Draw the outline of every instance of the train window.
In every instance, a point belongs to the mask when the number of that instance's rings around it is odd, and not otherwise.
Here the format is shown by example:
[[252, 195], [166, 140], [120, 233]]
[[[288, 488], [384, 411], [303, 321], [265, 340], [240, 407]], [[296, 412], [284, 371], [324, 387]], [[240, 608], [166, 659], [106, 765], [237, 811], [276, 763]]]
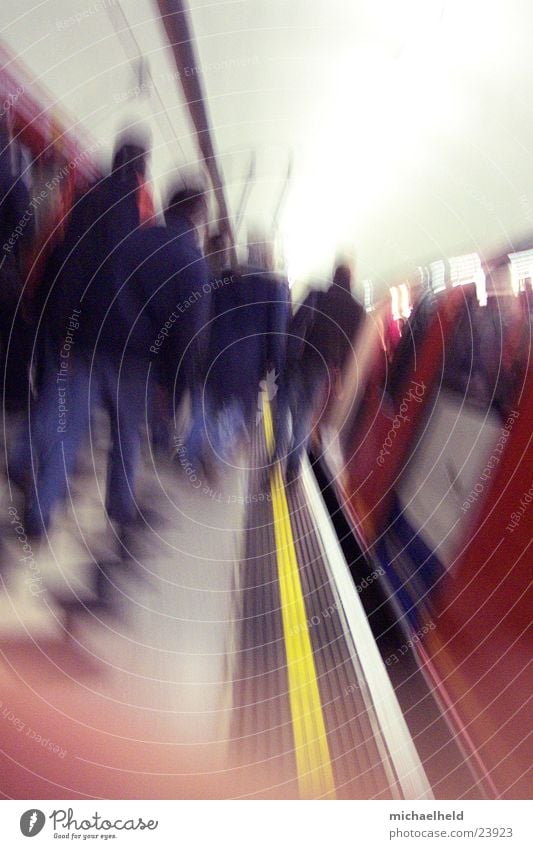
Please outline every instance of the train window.
[[431, 289], [435, 294], [445, 290], [446, 286], [445, 279], [445, 265], [443, 260], [439, 260], [434, 262], [430, 263], [429, 268], [430, 283]]
[[490, 297], [488, 306], [483, 308], [479, 303], [472, 283], [465, 295], [465, 300], [455, 325], [452, 339], [446, 349], [442, 386], [458, 394], [463, 401], [485, 409], [491, 408], [504, 416], [514, 396], [515, 391], [518, 350], [514, 355], [512, 327], [515, 314], [507, 309], [507, 302], [515, 299]]
[[510, 253], [509, 255], [511, 275], [511, 283], [513, 294], [517, 295], [520, 292], [526, 291], [528, 285], [530, 286], [533, 279], [533, 249]]
[[431, 288], [431, 276], [430, 269], [426, 266], [418, 266], [417, 269], [418, 278], [417, 282], [418, 286], [422, 291], [426, 291]]
[[[429, 549], [445, 568], [451, 568], [463, 545], [475, 511], [467, 513], [463, 505], [470, 494], [480, 489], [480, 475], [501, 433], [501, 419], [493, 411], [483, 412], [471, 405], [465, 405], [462, 398], [455, 393], [441, 388], [435, 400], [431, 416], [422, 433], [399, 485], [398, 495], [403, 520], [416, 529]], [[421, 568], [419, 578], [430, 570]]]
[[362, 282], [363, 288], [364, 306], [367, 313], [373, 310], [373, 284], [371, 280], [367, 279]]
[[476, 253], [468, 254], [449, 258], [450, 270], [450, 281], [453, 286], [466, 285], [473, 282], [476, 286], [476, 292], [480, 305], [486, 305], [486, 282], [479, 255]]

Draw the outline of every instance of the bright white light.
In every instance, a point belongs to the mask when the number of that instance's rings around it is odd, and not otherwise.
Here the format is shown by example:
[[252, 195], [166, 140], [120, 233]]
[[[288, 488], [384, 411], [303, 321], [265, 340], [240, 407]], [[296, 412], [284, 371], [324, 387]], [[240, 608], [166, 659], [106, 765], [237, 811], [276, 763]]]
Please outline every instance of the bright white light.
[[371, 280], [367, 279], [363, 281], [364, 305], [366, 311], [368, 312], [372, 311], [373, 307], [373, 284]]
[[401, 316], [399, 305], [399, 296], [398, 287], [394, 286], [390, 288], [391, 304], [391, 308], [392, 316], [393, 320], [397, 321]]
[[486, 278], [484, 273], [481, 269], [476, 273], [474, 281], [476, 285], [476, 293], [480, 306], [487, 306], [487, 299]]
[[303, 155], [298, 154], [295, 161], [308, 183], [293, 184], [287, 204], [287, 213], [282, 223], [287, 245], [289, 262], [305, 274], [324, 266], [334, 254], [339, 240], [349, 240], [355, 250], [364, 253], [366, 234], [373, 231], [378, 213], [381, 223], [410, 198], [424, 174], [435, 169], [435, 138], [441, 143], [448, 137], [462, 140], [472, 112], [469, 95], [464, 87], [465, 73], [475, 69], [491, 79], [508, 56], [505, 39], [512, 19], [506, 4], [489, 4], [481, 0], [404, 0], [376, 0], [370, 4], [344, 3], [347, 31], [352, 24], [354, 49], [341, 48], [329, 64], [324, 62], [319, 83], [312, 96], [317, 111], [307, 126]]
[[317, 93], [316, 101], [320, 108], [304, 151], [296, 159], [302, 179], [293, 183], [281, 225], [290, 265], [304, 275], [322, 266], [338, 251], [340, 241], [356, 250], [362, 228], [373, 214], [407, 191], [413, 179], [425, 167], [430, 149], [424, 137], [437, 126], [452, 128], [460, 122], [459, 110], [440, 63], [436, 62], [421, 67], [420, 56], [415, 61], [412, 55], [400, 60], [382, 41], [364, 44], [339, 56], [332, 70], [325, 72], [324, 93]]
[[410, 296], [409, 289], [408, 285], [404, 283], [399, 285], [399, 310], [401, 317], [405, 318], [405, 319], [409, 318], [411, 312], [410, 301]]

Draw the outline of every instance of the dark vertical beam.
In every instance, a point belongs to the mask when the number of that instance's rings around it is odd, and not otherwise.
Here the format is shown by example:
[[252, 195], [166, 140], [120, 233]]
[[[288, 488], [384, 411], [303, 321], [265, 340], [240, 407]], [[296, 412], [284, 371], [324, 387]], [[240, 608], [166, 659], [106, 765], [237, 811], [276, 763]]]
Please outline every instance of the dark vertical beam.
[[186, 0], [156, 0], [173, 55], [192, 122], [197, 134], [199, 147], [209, 175], [217, 203], [221, 229], [229, 238], [231, 246], [233, 262], [236, 262], [233, 232], [222, 179], [218, 166], [205, 97], [199, 72], [186, 73], [185, 68], [197, 69], [199, 64], [194, 44], [194, 37]]

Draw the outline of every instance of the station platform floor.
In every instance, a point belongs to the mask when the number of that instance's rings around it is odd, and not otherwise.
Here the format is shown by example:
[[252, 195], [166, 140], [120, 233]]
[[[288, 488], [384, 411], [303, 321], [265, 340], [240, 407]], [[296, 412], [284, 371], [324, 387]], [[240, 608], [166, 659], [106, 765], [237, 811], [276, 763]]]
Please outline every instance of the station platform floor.
[[[1, 791], [6, 798], [433, 798], [433, 792], [375, 642], [319, 490], [307, 463], [300, 479], [287, 487], [279, 468], [265, 465], [269, 415], [232, 465], [221, 466], [212, 478], [178, 458], [155, 457], [145, 441], [137, 494], [142, 521], [121, 542], [104, 509], [107, 438], [105, 420], [97, 424], [91, 450], [86, 446], [66, 506], [58, 510], [48, 538], [41, 541], [24, 562], [22, 509], [17, 492], [6, 485], [1, 501], [0, 616], [0, 687]], [[5, 430], [7, 454], [14, 438], [17, 423], [12, 419]]]

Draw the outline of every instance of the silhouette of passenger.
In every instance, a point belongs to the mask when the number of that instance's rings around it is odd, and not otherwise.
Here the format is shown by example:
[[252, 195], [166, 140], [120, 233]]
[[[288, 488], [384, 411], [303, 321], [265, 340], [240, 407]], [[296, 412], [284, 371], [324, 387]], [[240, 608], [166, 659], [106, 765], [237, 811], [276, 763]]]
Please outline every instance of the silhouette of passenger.
[[356, 334], [364, 317], [364, 308], [351, 294], [351, 272], [347, 266], [341, 265], [336, 268], [332, 283], [326, 291], [312, 291], [294, 315], [288, 330], [287, 357], [279, 398], [278, 410], [276, 418], [276, 457], [287, 462], [287, 478], [292, 479], [297, 476], [302, 456], [308, 445], [314, 417], [318, 408], [325, 409], [331, 390], [345, 366]]
[[[54, 506], [64, 500], [82, 440], [90, 429], [90, 413], [96, 406], [105, 409], [110, 418], [111, 434], [107, 473], [106, 508], [108, 516], [122, 529], [137, 522], [139, 514], [135, 499], [135, 481], [140, 453], [141, 427], [152, 401], [153, 373], [182, 378], [192, 358], [190, 349], [197, 330], [196, 317], [201, 309], [192, 308], [183, 320], [179, 306], [206, 282], [207, 272], [198, 243], [198, 223], [205, 218], [206, 203], [202, 194], [185, 189], [172, 195], [166, 213], [166, 226], [139, 229], [139, 218], [134, 216], [124, 197], [114, 202], [119, 206], [124, 202], [124, 216], [118, 217], [121, 234], [113, 233], [107, 239], [108, 255], [101, 255], [101, 265], [108, 268], [104, 279], [97, 271], [86, 292], [81, 292], [78, 303], [62, 328], [54, 326], [56, 339], [69, 339], [59, 349], [55, 375], [49, 373], [42, 390], [36, 413], [44, 439], [39, 440], [36, 477], [26, 515], [27, 532], [37, 535], [49, 526]], [[95, 241], [92, 252], [99, 254], [99, 244]], [[90, 291], [98, 287], [98, 297]], [[103, 216], [110, 211], [104, 206]]]
[[212, 452], [223, 460], [230, 462], [240, 441], [251, 441], [254, 429], [259, 422], [263, 389], [268, 385], [273, 401], [283, 365], [290, 304], [289, 288], [286, 282], [269, 268], [244, 266], [237, 269], [223, 271], [214, 279], [207, 366], [204, 393], [204, 406], [207, 436]]
[[73, 360], [65, 355], [65, 344], [74, 351], [92, 351], [119, 277], [119, 254], [128, 238], [142, 225], [152, 223], [153, 207], [145, 181], [149, 150], [149, 137], [143, 128], [120, 134], [115, 145], [111, 173], [91, 185], [73, 204], [63, 240], [53, 250], [45, 266], [42, 278], [30, 305], [34, 326], [32, 363], [36, 377], [38, 401], [27, 410], [28, 420], [20, 433], [10, 464], [10, 476], [27, 492], [33, 455], [37, 458], [46, 452], [53, 424], [58, 416], [58, 407], [67, 407], [58, 400], [67, 396], [57, 392], [55, 402], [48, 397], [54, 384], [63, 388], [61, 378], [65, 377]]

